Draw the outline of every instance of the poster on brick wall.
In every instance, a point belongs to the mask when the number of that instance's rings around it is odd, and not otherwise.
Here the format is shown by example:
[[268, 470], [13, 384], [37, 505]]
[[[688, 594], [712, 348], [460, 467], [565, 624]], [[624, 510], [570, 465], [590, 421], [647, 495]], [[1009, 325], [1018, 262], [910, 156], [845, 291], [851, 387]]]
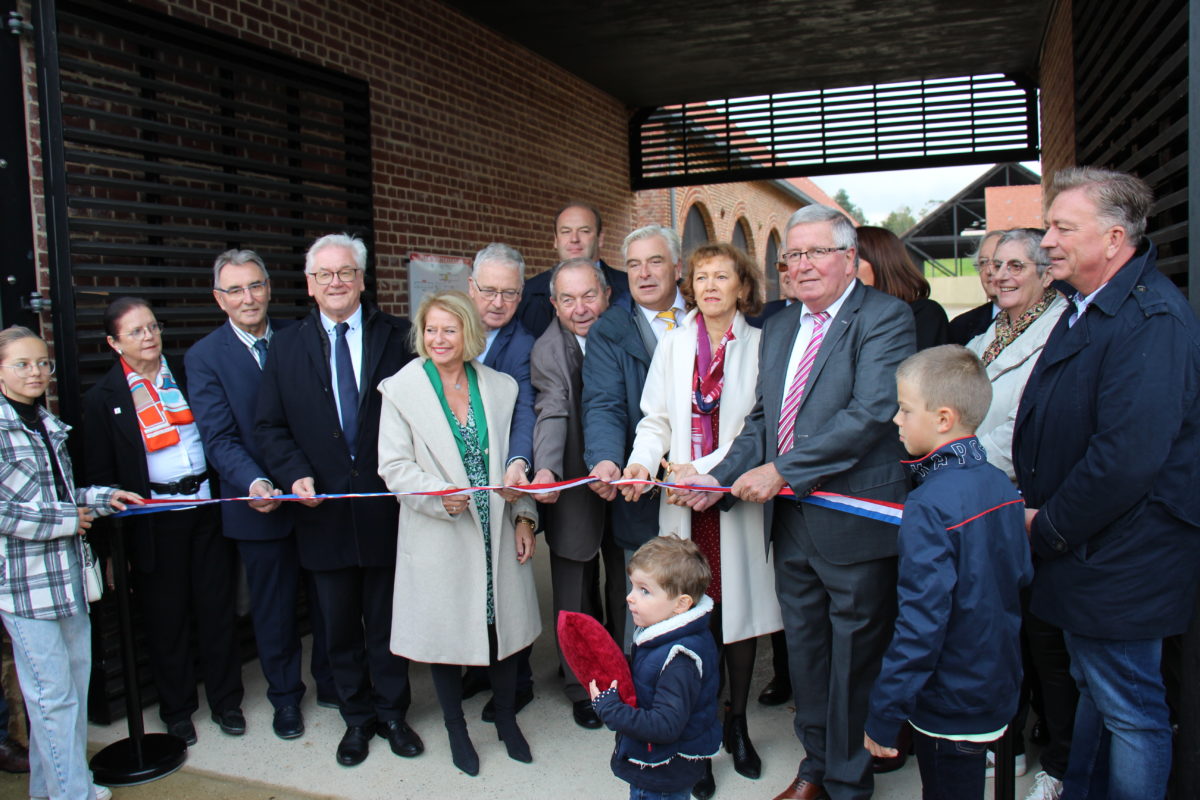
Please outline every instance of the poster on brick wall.
[[469, 258], [412, 252], [409, 256], [408, 270], [410, 310], [415, 313], [425, 295], [442, 291], [455, 290], [467, 292], [470, 272], [472, 262]]

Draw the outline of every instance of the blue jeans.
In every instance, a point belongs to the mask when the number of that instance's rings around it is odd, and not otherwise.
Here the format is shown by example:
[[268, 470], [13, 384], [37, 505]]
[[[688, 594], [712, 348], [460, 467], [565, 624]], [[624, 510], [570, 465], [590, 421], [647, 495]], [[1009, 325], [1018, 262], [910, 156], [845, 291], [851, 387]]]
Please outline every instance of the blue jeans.
[[1165, 796], [1171, 761], [1172, 739], [1161, 669], [1162, 640], [1156, 639], [1126, 641], [1099, 639], [1063, 632], [1071, 660], [1070, 670], [1080, 691], [1068, 766], [1064, 779], [1063, 800], [1156, 800]]
[[629, 800], [689, 800], [691, 793], [690, 789], [686, 789], [675, 792], [661, 792], [643, 789], [630, 785], [630, 791]]
[[67, 800], [94, 798], [92, 777], [87, 758], [87, 696], [91, 664], [91, 628], [88, 613], [49, 620], [35, 620], [0, 611], [0, 616], [13, 642], [14, 659], [30, 721], [30, 796]]
[[929, 736], [913, 729], [913, 742], [922, 784], [922, 800], [982, 800], [984, 793], [987, 743], [960, 741]]

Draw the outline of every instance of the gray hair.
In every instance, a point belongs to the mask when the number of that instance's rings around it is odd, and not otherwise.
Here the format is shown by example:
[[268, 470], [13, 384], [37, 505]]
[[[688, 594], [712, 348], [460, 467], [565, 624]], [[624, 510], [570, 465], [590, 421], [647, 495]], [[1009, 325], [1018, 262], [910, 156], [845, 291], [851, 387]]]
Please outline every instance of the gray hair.
[[232, 264], [237, 265], [253, 263], [260, 269], [264, 281], [269, 280], [268, 272], [263, 260], [255, 251], [247, 249], [230, 249], [217, 256], [213, 266], [213, 282], [214, 288], [219, 288], [219, 281], [221, 270], [226, 266]]
[[997, 244], [997, 250], [1006, 243], [1013, 242], [1024, 245], [1026, 259], [1035, 264], [1039, 278], [1043, 277], [1050, 264], [1049, 252], [1041, 247], [1041, 241], [1045, 234], [1044, 230], [1036, 228], [1016, 228], [1011, 230], [1001, 232], [1000, 238]]
[[474, 258], [471, 275], [472, 279], [476, 277], [481, 266], [486, 263], [510, 265], [517, 273], [521, 286], [523, 287], [526, 264], [520, 252], [507, 244], [493, 242], [477, 252]]
[[985, 244], [990, 239], [1003, 236], [1007, 231], [998, 229], [986, 232], [980, 239], [976, 248], [971, 257], [978, 270], [980, 255]]
[[622, 261], [626, 261], [629, 248], [634, 242], [656, 236], [663, 237], [668, 247], [672, 265], [679, 265], [681, 258], [681, 244], [679, 234], [672, 229], [656, 224], [652, 224], [637, 229], [630, 233], [623, 242], [621, 250]]
[[1127, 173], [1093, 167], [1084, 166], [1064, 169], [1055, 174], [1045, 198], [1045, 206], [1048, 210], [1058, 195], [1069, 190], [1082, 189], [1097, 207], [1097, 219], [1107, 227], [1118, 226], [1124, 228], [1129, 244], [1136, 247], [1140, 244], [1146, 229], [1147, 218], [1154, 200], [1153, 192], [1143, 180]]
[[851, 220], [844, 214], [835, 208], [818, 204], [812, 204], [801, 208], [792, 214], [785, 227], [784, 236], [785, 241], [790, 230], [798, 225], [827, 222], [832, 223], [832, 231], [835, 246], [844, 249], [855, 248], [857, 261], [857, 232]]
[[317, 253], [326, 248], [335, 246], [347, 248], [352, 252], [356, 268], [365, 272], [366, 267], [367, 247], [358, 237], [343, 233], [341, 234], [328, 234], [317, 239], [309, 248], [305, 257], [305, 273], [311, 273], [313, 269], [313, 261]]
[[557, 298], [556, 283], [559, 273], [564, 270], [587, 267], [592, 270], [602, 294], [608, 289], [608, 284], [602, 268], [590, 259], [579, 257], [565, 260], [556, 265], [551, 272], [549, 282], [551, 298]]

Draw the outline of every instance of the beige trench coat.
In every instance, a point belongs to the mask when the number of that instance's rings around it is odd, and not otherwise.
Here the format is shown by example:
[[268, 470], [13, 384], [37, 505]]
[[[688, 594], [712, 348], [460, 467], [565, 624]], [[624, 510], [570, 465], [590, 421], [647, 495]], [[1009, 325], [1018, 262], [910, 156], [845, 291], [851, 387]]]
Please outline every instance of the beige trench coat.
[[[733, 324], [734, 339], [726, 346], [724, 386], [720, 402], [720, 425], [716, 450], [697, 460], [691, 458], [692, 391], [697, 344], [697, 311], [691, 311], [680, 328], [665, 334], [654, 354], [641, 399], [642, 419], [638, 425], [629, 463], [639, 463], [654, 473], [664, 454], [673, 462], [692, 463], [702, 475], [719, 463], [742, 428], [744, 417], [754, 408], [760, 331], [748, 324], [739, 312]], [[720, 515], [721, 534], [722, 638], [727, 644], [782, 629], [781, 613], [776, 593], [772, 547], [763, 552], [763, 505], [740, 502]], [[667, 504], [665, 491], [660, 502], [660, 535], [674, 534], [685, 539], [691, 538], [691, 511], [685, 507]]]
[[[486, 609], [486, 570], [481, 524], [473, 502], [468, 504], [470, 512], [451, 517], [437, 496], [401, 496], [390, 649], [395, 653], [419, 662], [476, 665], [489, 663]], [[391, 491], [426, 491], [469, 486], [469, 481], [442, 405], [423, 368], [424, 359], [415, 359], [379, 386], [383, 401], [379, 432], [379, 473]], [[503, 659], [527, 646], [540, 634], [541, 626], [531, 561], [518, 564], [513, 520], [518, 513], [536, 519], [535, 502], [527, 496], [511, 506], [495, 492], [489, 492], [498, 657]], [[489, 437], [488, 460], [490, 485], [502, 483], [517, 385], [512, 378], [475, 362]]]

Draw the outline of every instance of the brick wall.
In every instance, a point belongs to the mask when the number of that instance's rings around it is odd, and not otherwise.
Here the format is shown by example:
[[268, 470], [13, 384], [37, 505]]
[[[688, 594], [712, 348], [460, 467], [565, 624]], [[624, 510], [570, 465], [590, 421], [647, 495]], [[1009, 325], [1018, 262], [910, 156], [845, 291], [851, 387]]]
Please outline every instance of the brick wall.
[[[627, 112], [619, 101], [509, 40], [431, 0], [332, 0], [326, 4], [278, 0], [137, 0], [140, 5], [242, 40], [366, 80], [370, 84], [375, 252], [380, 303], [393, 313], [407, 313], [406, 276], [400, 261], [411, 251], [467, 256], [490, 241], [504, 241], [522, 250], [533, 273], [552, 265], [552, 217], [557, 208], [574, 197], [594, 202], [605, 217], [608, 246], [601, 255], [616, 261], [617, 247], [632, 223], [634, 199], [628, 187]], [[32, 43], [26, 40], [31, 156], [42, 280], [48, 285], [40, 159]]]
[[1030, 185], [986, 187], [985, 192], [986, 230], [1004, 230], [1020, 227], [1043, 228], [1042, 213], [1042, 187], [1039, 183]]
[[1074, 56], [1072, 14], [1072, 0], [1057, 0], [1052, 10], [1043, 42], [1040, 60], [1042, 163], [1043, 182], [1046, 186], [1057, 170], [1076, 164], [1074, 80]]

